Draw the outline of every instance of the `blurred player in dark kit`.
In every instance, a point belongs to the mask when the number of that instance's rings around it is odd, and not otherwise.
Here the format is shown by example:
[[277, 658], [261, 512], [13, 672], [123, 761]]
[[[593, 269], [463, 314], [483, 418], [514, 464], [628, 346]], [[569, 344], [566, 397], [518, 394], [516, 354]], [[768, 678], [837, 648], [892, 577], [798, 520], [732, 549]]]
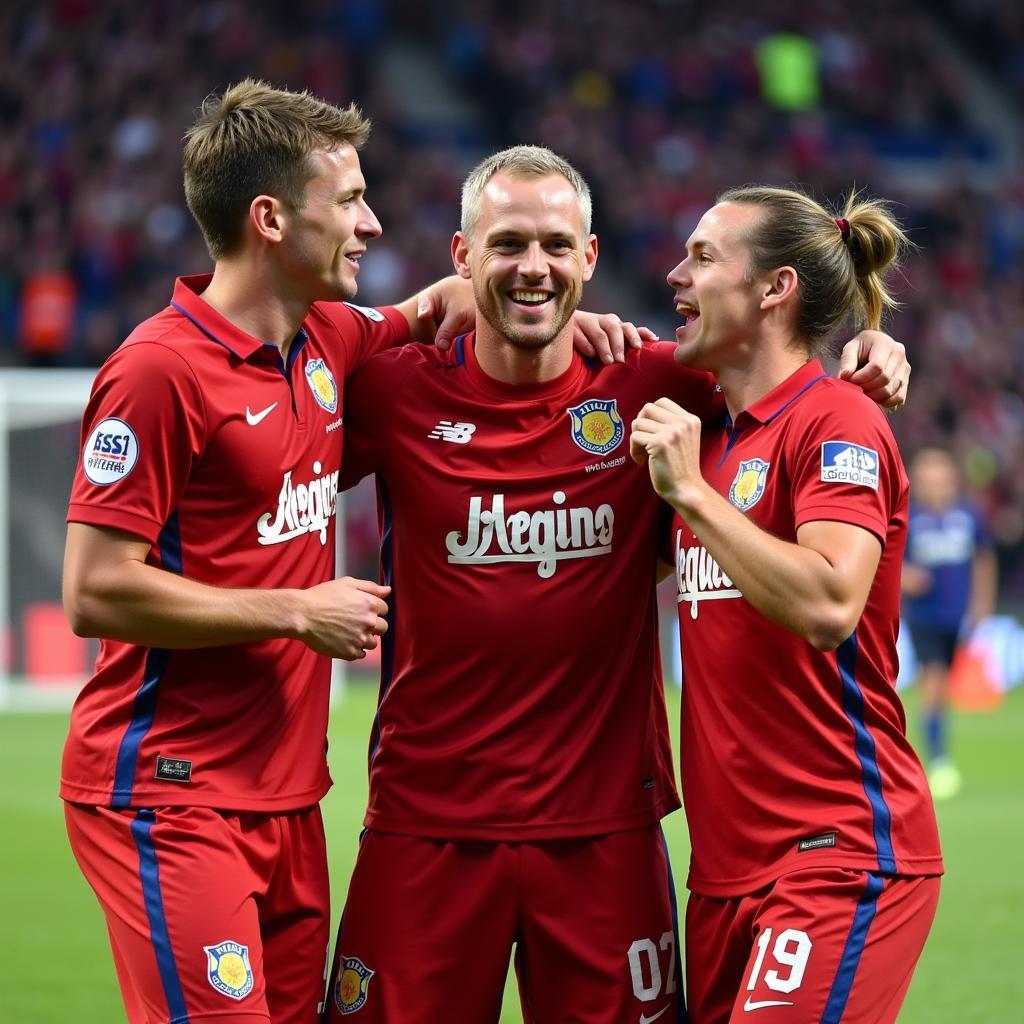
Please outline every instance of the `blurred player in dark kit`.
[[890, 299], [880, 276], [905, 246], [905, 236], [880, 203], [850, 199], [839, 218], [797, 191], [753, 187], [725, 192], [688, 239], [685, 258], [667, 277], [685, 324], [677, 330], [678, 357], [686, 366], [711, 372], [723, 390], [727, 411], [723, 422], [702, 432], [700, 421], [668, 397], [646, 406], [633, 424], [631, 454], [648, 467], [655, 490], [677, 510], [670, 533], [677, 579], [683, 670], [681, 777], [692, 848], [686, 928], [688, 1001], [695, 1024], [746, 1021], [755, 1010], [758, 1022], [893, 1022], [935, 914], [942, 866], [935, 817], [923, 770], [906, 738], [904, 712], [895, 692], [900, 566], [906, 536], [908, 482], [885, 416], [856, 389], [826, 376], [816, 355], [849, 312], [874, 328]]
[[[567, 324], [598, 259], [587, 185], [571, 165], [544, 148], [522, 146], [491, 156], [470, 173], [463, 188], [462, 225], [451, 246], [456, 270], [474, 284], [477, 326], [446, 354], [422, 347], [384, 354], [368, 362], [350, 381], [342, 486], [375, 471], [380, 499], [383, 575], [391, 589], [379, 706], [370, 743], [370, 805], [338, 938], [329, 1001], [332, 1021], [357, 1012], [364, 1022], [494, 1024], [513, 943], [525, 1020], [607, 1022], [683, 1019], [673, 892], [660, 818], [677, 807], [658, 653], [655, 579], [665, 508], [627, 456], [626, 425], [644, 403], [669, 387], [676, 401], [714, 417], [720, 402], [710, 376], [676, 366], [673, 343], [650, 344], [608, 367], [574, 353]], [[875, 335], [876, 355], [886, 363], [894, 345]], [[884, 380], [875, 380], [880, 396], [893, 394]]]
[[959, 643], [969, 629], [994, 612], [997, 574], [995, 554], [987, 530], [977, 511], [962, 496], [958, 467], [950, 454], [938, 448], [925, 448], [916, 454], [910, 465], [911, 498], [907, 547], [902, 573], [904, 623], [909, 627], [919, 668], [917, 681], [922, 710], [929, 783], [936, 800], [954, 796], [962, 786], [961, 774], [948, 753], [947, 716], [949, 670]]

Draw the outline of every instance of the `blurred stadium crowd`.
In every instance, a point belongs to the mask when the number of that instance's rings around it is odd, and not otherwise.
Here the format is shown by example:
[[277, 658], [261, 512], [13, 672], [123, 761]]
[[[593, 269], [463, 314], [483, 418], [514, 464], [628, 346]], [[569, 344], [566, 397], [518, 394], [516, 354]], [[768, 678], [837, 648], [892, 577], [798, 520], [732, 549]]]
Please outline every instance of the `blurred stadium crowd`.
[[671, 307], [664, 275], [678, 260], [684, 238], [721, 188], [749, 181], [802, 182], [835, 202], [853, 184], [892, 199], [918, 245], [898, 292], [904, 305], [890, 328], [909, 348], [914, 369], [911, 403], [891, 421], [906, 450], [937, 442], [958, 454], [999, 543], [1004, 600], [1024, 602], [1024, 175], [1019, 112], [1024, 93], [1024, 8], [1014, 0], [908, 2], [807, 0], [788, 22], [751, 0], [698, 4], [692, 0], [507, 2], [375, 0], [149, 0], [18, 2], [0, 12], [4, 59], [0, 73], [0, 360], [9, 365], [97, 366], [135, 324], [166, 304], [173, 276], [205, 270], [210, 261], [183, 201], [180, 174], [181, 135], [205, 94], [249, 74], [342, 103], [354, 98], [376, 124], [363, 160], [371, 202], [386, 230], [363, 263], [360, 302], [397, 300], [450, 269], [448, 245], [457, 220], [461, 175], [487, 150], [516, 142], [546, 143], [578, 165], [592, 183], [603, 261], [586, 305], [611, 309], [672, 334]]

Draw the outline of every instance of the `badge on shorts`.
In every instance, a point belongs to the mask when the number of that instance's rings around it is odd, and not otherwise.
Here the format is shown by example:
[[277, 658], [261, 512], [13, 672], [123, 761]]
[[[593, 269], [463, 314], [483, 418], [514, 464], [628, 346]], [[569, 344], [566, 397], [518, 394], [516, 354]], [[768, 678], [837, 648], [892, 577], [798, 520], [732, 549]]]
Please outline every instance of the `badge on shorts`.
[[334, 992], [336, 1003], [342, 1014], [354, 1013], [363, 1007], [366, 1002], [368, 985], [375, 972], [367, 967], [356, 957], [342, 957], [339, 975]]
[[217, 991], [235, 1000], [241, 1000], [250, 993], [254, 985], [254, 978], [249, 959], [248, 946], [229, 940], [225, 940], [215, 945], [203, 947], [207, 955], [208, 981]]

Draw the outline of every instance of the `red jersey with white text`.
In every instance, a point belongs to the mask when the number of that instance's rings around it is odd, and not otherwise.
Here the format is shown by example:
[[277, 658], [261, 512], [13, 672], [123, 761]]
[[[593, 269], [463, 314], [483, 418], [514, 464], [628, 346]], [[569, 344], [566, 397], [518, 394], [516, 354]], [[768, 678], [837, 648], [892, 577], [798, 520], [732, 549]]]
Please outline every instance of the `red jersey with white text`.
[[677, 806], [661, 680], [655, 594], [658, 536], [667, 526], [667, 510], [652, 491], [647, 472], [628, 457], [628, 425], [644, 403], [666, 394], [696, 411], [707, 407], [713, 395], [710, 379], [674, 365], [672, 343], [629, 352], [626, 363], [604, 366], [574, 354], [569, 368], [554, 381], [525, 385], [502, 384], [480, 370], [471, 334], [444, 354], [418, 347], [379, 355], [353, 376], [348, 400], [344, 484], [376, 471], [382, 520], [382, 572], [390, 592], [390, 628], [383, 640], [381, 697], [370, 746], [367, 827], [380, 831], [450, 839], [527, 840], [601, 834], [649, 825]]
[[866, 606], [854, 634], [828, 654], [766, 618], [749, 603], [678, 515], [670, 531], [676, 562], [684, 682], [681, 739], [681, 778], [692, 847], [689, 888], [710, 897], [749, 894], [790, 870], [827, 865], [906, 875], [941, 874], [942, 865], [933, 806], [923, 771], [905, 735], [905, 716], [895, 690], [901, 564], [907, 528], [907, 478], [885, 415], [854, 386], [826, 377], [819, 362], [813, 360], [721, 429], [706, 430], [701, 453], [702, 472], [708, 483], [766, 532], [794, 544], [799, 526], [817, 519], [850, 523], [873, 533], [882, 545], [881, 558]]
[[[68, 521], [125, 531], [152, 544], [147, 563], [203, 583], [229, 588], [306, 588], [330, 579], [335, 571], [335, 517], [341, 456], [342, 382], [358, 362], [408, 336], [402, 314], [334, 303], [313, 305], [283, 364], [278, 347], [264, 344], [232, 325], [199, 297], [210, 277], [179, 279], [170, 306], [138, 327], [99, 370], [83, 421], [82, 454], [72, 489]], [[67, 800], [111, 807], [197, 805], [237, 810], [278, 811], [312, 805], [330, 788], [325, 756], [330, 662], [297, 640], [275, 640], [191, 650], [164, 650], [104, 639], [94, 673], [75, 703], [62, 767], [61, 794]]]

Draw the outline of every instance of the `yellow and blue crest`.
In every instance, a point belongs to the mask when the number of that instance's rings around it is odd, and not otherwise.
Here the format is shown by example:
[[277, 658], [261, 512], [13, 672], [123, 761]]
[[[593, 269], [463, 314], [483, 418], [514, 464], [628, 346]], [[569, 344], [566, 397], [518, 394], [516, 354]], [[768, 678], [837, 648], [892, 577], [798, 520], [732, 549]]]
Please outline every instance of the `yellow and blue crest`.
[[241, 1000], [251, 992], [254, 984], [254, 978], [249, 959], [248, 946], [230, 940], [226, 940], [215, 945], [203, 947], [207, 957], [208, 980], [216, 990], [235, 1000]]
[[323, 359], [315, 359], [307, 362], [305, 369], [305, 375], [314, 396], [319, 405], [332, 414], [336, 412], [338, 404], [338, 391], [335, 379]]
[[740, 461], [736, 475], [731, 484], [728, 495], [729, 500], [739, 511], [746, 511], [758, 502], [763, 495], [766, 484], [766, 478], [770, 463], [758, 458]]
[[336, 1004], [343, 1015], [358, 1011], [366, 1003], [368, 985], [375, 972], [367, 967], [356, 957], [342, 957], [339, 973], [334, 992]]
[[617, 411], [617, 399], [607, 400], [593, 399], [567, 409], [570, 416], [573, 441], [582, 449], [590, 453], [600, 455], [606, 454], [616, 448], [622, 441], [624, 434], [624, 425]]

